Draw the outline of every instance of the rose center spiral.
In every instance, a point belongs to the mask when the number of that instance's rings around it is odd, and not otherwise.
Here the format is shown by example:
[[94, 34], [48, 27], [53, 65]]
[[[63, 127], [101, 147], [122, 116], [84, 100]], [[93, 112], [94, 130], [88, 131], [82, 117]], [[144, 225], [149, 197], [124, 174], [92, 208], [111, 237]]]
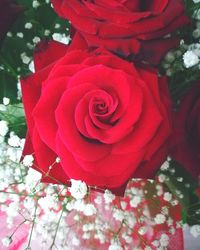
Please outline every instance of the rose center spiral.
[[108, 107], [105, 101], [101, 99], [98, 99], [94, 101], [94, 111], [96, 115], [102, 115], [107, 113], [108, 111]]

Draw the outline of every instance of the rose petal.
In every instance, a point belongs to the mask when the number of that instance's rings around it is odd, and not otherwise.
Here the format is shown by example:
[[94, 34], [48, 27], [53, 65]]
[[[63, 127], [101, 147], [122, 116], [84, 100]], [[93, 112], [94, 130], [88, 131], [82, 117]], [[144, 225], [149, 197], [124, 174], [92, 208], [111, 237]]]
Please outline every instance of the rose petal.
[[[58, 136], [57, 141], [57, 146], [61, 160], [63, 166], [65, 171], [71, 177], [69, 178], [81, 179], [90, 185], [103, 187], [107, 187], [111, 188], [114, 187], [118, 187], [124, 184], [125, 180], [127, 180], [130, 175], [134, 172], [134, 165], [136, 168], [139, 161], [140, 161], [144, 152], [142, 151], [137, 154], [125, 155], [124, 159], [125, 161], [121, 161], [121, 157], [119, 155], [113, 156], [109, 155], [101, 161], [93, 162], [86, 162], [85, 165], [86, 168], [80, 167], [80, 163], [85, 164], [81, 161], [77, 162], [79, 159], [73, 157], [71, 153], [67, 149], [60, 138]], [[132, 167], [133, 163], [133, 167], [129, 168], [127, 164], [129, 162]], [[106, 165], [103, 163], [106, 162]], [[116, 175], [113, 173], [117, 173]]]
[[[32, 141], [35, 153], [36, 160], [38, 165], [34, 165], [34, 168], [38, 170], [38, 171], [42, 173], [42, 181], [46, 182], [57, 183], [61, 184], [62, 183], [66, 183], [69, 179], [65, 172], [64, 172], [60, 163], [56, 163], [56, 159], [58, 155], [44, 144], [40, 138], [40, 137], [36, 129], [34, 129], [33, 134]], [[52, 166], [52, 168], [49, 167]]]
[[67, 51], [68, 47], [66, 45], [56, 41], [50, 40], [52, 41], [43, 40], [45, 41], [40, 42], [37, 46], [34, 53], [34, 61], [35, 71], [38, 71], [42, 69], [59, 59], [60, 57], [64, 56]]
[[22, 78], [21, 80], [22, 94], [22, 98], [24, 106], [26, 118], [29, 134], [31, 135], [33, 130], [34, 124], [33, 118], [32, 116], [32, 112], [39, 98], [40, 98], [42, 85], [44, 80], [46, 79], [53, 66], [52, 64], [51, 66], [47, 67], [44, 69], [38, 72], [27, 77]]
[[96, 86], [89, 84], [82, 84], [77, 87], [71, 88], [64, 92], [63, 95], [55, 112], [56, 114], [56, 119], [58, 126], [59, 135], [63, 141], [63, 142], [70, 152], [77, 155], [82, 158], [86, 160], [92, 161], [100, 159], [106, 155], [110, 153], [110, 146], [106, 145], [89, 142], [84, 138], [80, 134], [76, 127], [75, 118], [75, 112], [76, 106], [78, 102], [84, 94], [93, 89], [96, 89]]

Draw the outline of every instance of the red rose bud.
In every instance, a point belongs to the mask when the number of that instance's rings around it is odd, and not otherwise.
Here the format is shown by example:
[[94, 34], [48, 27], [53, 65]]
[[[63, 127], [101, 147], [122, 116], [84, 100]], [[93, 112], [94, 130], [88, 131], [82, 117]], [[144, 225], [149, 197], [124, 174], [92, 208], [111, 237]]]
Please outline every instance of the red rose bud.
[[172, 142], [172, 157], [176, 159], [180, 164], [187, 169], [196, 180], [200, 174], [200, 81], [198, 81], [192, 88], [183, 98], [181, 101], [180, 107], [174, 116], [174, 126], [172, 139], [171, 144]]
[[7, 33], [11, 26], [14, 22], [19, 14], [23, 11], [23, 7], [15, 4], [8, 0], [0, 0], [0, 43], [2, 42], [6, 34]]
[[177, 29], [189, 23], [188, 17], [186, 17], [184, 9], [184, 4], [182, 0], [164, 0], [160, 1], [156, 0], [147, 1], [131, 0], [120, 1], [110, 0], [85, 1], [73, 0], [51, 0], [55, 10], [60, 16], [71, 21], [72, 25], [83, 35], [89, 46], [93, 47], [94, 46], [98, 47], [103, 46], [107, 49], [122, 56], [131, 59], [148, 62], [154, 64], [158, 64], [161, 59], [168, 50], [178, 45], [179, 41], [176, 37], [171, 37], [165, 38], [166, 35], [170, 34]]
[[[101, 50], [90, 51], [83, 49], [84, 43], [77, 34], [69, 47], [54, 41], [47, 42], [42, 44], [41, 51], [37, 51], [34, 58], [36, 69], [35, 73], [21, 80], [23, 98], [28, 128], [28, 132], [24, 154], [34, 153], [35, 159], [35, 168], [42, 172], [44, 181], [67, 183], [68, 179], [79, 179], [90, 185], [102, 188], [108, 188], [118, 194], [123, 192], [127, 181], [133, 177], [152, 178], [165, 159], [168, 151], [167, 141], [171, 131], [169, 113], [171, 109], [167, 86], [167, 81], [165, 77], [159, 77], [156, 70], [139, 68], [107, 51]], [[54, 161], [58, 156], [61, 161]]]

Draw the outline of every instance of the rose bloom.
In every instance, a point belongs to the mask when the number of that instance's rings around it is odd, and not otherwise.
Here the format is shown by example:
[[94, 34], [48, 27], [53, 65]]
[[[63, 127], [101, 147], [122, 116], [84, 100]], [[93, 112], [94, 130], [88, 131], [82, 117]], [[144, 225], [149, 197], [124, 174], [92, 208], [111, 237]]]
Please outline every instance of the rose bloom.
[[72, 24], [85, 38], [89, 46], [102, 46], [120, 55], [131, 59], [150, 62], [150, 63], [157, 64], [167, 51], [180, 43], [178, 39], [174, 37], [164, 37], [178, 28], [188, 23], [189, 19], [185, 16], [183, 0], [126, 0], [122, 1], [116, 0], [97, 0], [93, 1], [83, 0], [51, 0], [55, 10], [60, 16], [69, 20]]
[[0, 0], [0, 43], [1, 43], [9, 29], [12, 24], [23, 9], [22, 7], [15, 4], [8, 0]]
[[180, 106], [174, 116], [174, 126], [172, 140], [172, 156], [184, 167], [188, 170], [196, 180], [200, 174], [200, 81], [197, 81], [192, 88], [183, 98], [181, 102]]
[[[99, 50], [89, 51], [80, 47], [81, 41], [75, 37], [72, 44], [68, 48], [62, 44], [52, 41], [40, 44], [34, 58], [36, 73], [22, 79], [22, 91], [28, 130], [24, 154], [35, 153], [35, 167], [43, 173], [43, 181], [56, 181], [66, 183], [68, 179], [82, 180], [89, 185], [112, 189], [118, 194], [124, 188], [130, 177], [152, 177], [165, 158], [168, 150], [167, 141], [171, 131], [169, 115], [170, 101], [167, 89], [167, 82], [165, 77], [158, 77], [156, 70], [139, 68], [107, 51]], [[60, 162], [55, 162], [56, 157], [60, 157]], [[80, 49], [75, 49], [78, 44]]]

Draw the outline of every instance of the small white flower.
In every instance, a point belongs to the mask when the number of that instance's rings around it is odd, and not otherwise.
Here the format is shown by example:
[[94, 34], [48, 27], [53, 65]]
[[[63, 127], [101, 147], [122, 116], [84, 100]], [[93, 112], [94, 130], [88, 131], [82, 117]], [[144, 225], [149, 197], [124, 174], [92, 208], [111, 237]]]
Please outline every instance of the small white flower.
[[17, 34], [16, 34], [19, 38], [23, 38], [24, 36], [25, 35], [21, 32], [17, 32]]
[[32, 23], [28, 22], [25, 24], [25, 29], [31, 29], [33, 27]]
[[184, 53], [183, 58], [184, 64], [186, 68], [189, 68], [194, 66], [199, 63], [199, 59], [197, 55], [192, 51], [188, 51]]
[[105, 203], [108, 204], [112, 202], [115, 198], [115, 197], [114, 193], [113, 195], [111, 191], [107, 190], [105, 190], [104, 195]]
[[174, 235], [176, 231], [174, 227], [172, 227], [169, 229], [169, 233], [173, 235]]
[[160, 243], [161, 247], [167, 247], [169, 243], [169, 238], [167, 234], [162, 234], [160, 238]]
[[194, 3], [199, 3], [200, 1], [200, 0], [193, 0]]
[[171, 205], [174, 206], [178, 205], [178, 200], [173, 200], [172, 202], [171, 200]]
[[159, 247], [159, 242], [160, 241], [156, 240], [152, 242], [152, 245], [156, 247]]
[[163, 183], [165, 181], [166, 177], [164, 174], [160, 174], [158, 177], [158, 181], [161, 183]]
[[10, 99], [6, 97], [3, 98], [3, 103], [5, 106], [9, 105], [10, 101]]
[[124, 217], [124, 212], [123, 211], [119, 209], [115, 209], [113, 213], [113, 217], [117, 220], [121, 222], [123, 221]]
[[2, 120], [1, 122], [0, 120], [0, 135], [3, 137], [6, 135], [9, 130], [8, 127], [8, 123], [7, 122]]
[[92, 215], [96, 214], [97, 210], [96, 212], [96, 209], [93, 204], [86, 204], [85, 207], [84, 212], [83, 210], [84, 215], [88, 216], [92, 216]]
[[179, 182], [183, 182], [183, 177], [177, 177], [177, 181]]
[[41, 180], [42, 174], [35, 170], [31, 168], [28, 170], [28, 175], [26, 177], [26, 182], [30, 182], [28, 181], [33, 182], [37, 182]]
[[9, 246], [12, 242], [12, 238], [8, 236], [2, 239], [2, 244], [7, 247], [9, 247]]
[[145, 227], [140, 227], [138, 231], [138, 232], [140, 235], [144, 235], [147, 231], [147, 228]]
[[8, 140], [8, 144], [13, 147], [19, 147], [20, 145], [20, 138], [18, 136], [11, 132], [10, 134], [10, 138]]
[[102, 203], [102, 197], [101, 196], [97, 196], [94, 200], [95, 203], [99, 205]]
[[90, 233], [83, 233], [82, 238], [86, 240], [89, 239], [90, 239], [91, 236]]
[[139, 204], [141, 201], [141, 197], [139, 196], [135, 196], [131, 199], [130, 204], [130, 206], [134, 208], [136, 208]]
[[51, 31], [46, 29], [44, 32], [45, 37], [46, 36], [49, 36], [51, 32]]
[[29, 210], [34, 209], [35, 205], [34, 199], [30, 198], [31, 197], [26, 197], [26, 198], [23, 202], [24, 207], [28, 209]]
[[160, 170], [161, 169], [163, 171], [168, 169], [169, 167], [169, 161], [165, 161], [161, 166]]
[[58, 23], [55, 24], [55, 29], [59, 29], [60, 28], [60, 24]]
[[0, 193], [0, 203], [3, 203], [7, 201], [8, 197], [6, 194], [7, 193]]
[[29, 64], [31, 59], [27, 56], [25, 52], [20, 55], [23, 63], [25, 64]]
[[172, 198], [172, 194], [168, 192], [165, 192], [164, 195], [163, 200], [164, 198], [164, 200], [169, 202]]
[[25, 156], [22, 162], [24, 166], [29, 167], [33, 165], [33, 163], [34, 159], [32, 155], [25, 155]]
[[40, 3], [36, 0], [34, 0], [32, 4], [33, 8], [38, 8], [40, 5]]
[[70, 202], [69, 201], [66, 205], [66, 209], [69, 211], [72, 211], [74, 208], [74, 200]]
[[154, 219], [156, 224], [162, 224], [166, 221], [166, 217], [162, 214], [157, 214], [155, 218]]
[[7, 35], [7, 37], [12, 37], [13, 36], [12, 32], [8, 32]]
[[35, 72], [35, 68], [34, 63], [32, 60], [29, 64], [29, 66], [28, 66], [30, 71], [33, 72]]
[[39, 43], [41, 39], [39, 37], [35, 36], [33, 39], [33, 43], [37, 44], [38, 43]]
[[116, 244], [111, 244], [108, 249], [109, 250], [123, 250], [123, 249], [120, 245]]
[[56, 163], [60, 163], [60, 158], [58, 156], [56, 159]]
[[86, 204], [85, 203], [83, 199], [77, 199], [79, 200], [74, 200], [74, 204], [73, 202], [74, 206], [73, 204], [74, 207], [73, 208], [78, 211], [83, 212], [85, 209]]
[[174, 225], [173, 224], [173, 221], [171, 217], [169, 217], [167, 221], [167, 225], [170, 226]]
[[70, 36], [66, 36], [65, 34], [56, 33], [55, 32], [52, 36], [54, 40], [65, 44], [68, 44], [70, 40]]
[[190, 228], [190, 232], [196, 239], [199, 235], [200, 237], [200, 225], [194, 225]]
[[72, 184], [70, 188], [71, 195], [76, 199], [83, 199], [87, 193], [87, 187], [86, 183], [79, 180], [77, 180], [71, 179], [71, 184]]

